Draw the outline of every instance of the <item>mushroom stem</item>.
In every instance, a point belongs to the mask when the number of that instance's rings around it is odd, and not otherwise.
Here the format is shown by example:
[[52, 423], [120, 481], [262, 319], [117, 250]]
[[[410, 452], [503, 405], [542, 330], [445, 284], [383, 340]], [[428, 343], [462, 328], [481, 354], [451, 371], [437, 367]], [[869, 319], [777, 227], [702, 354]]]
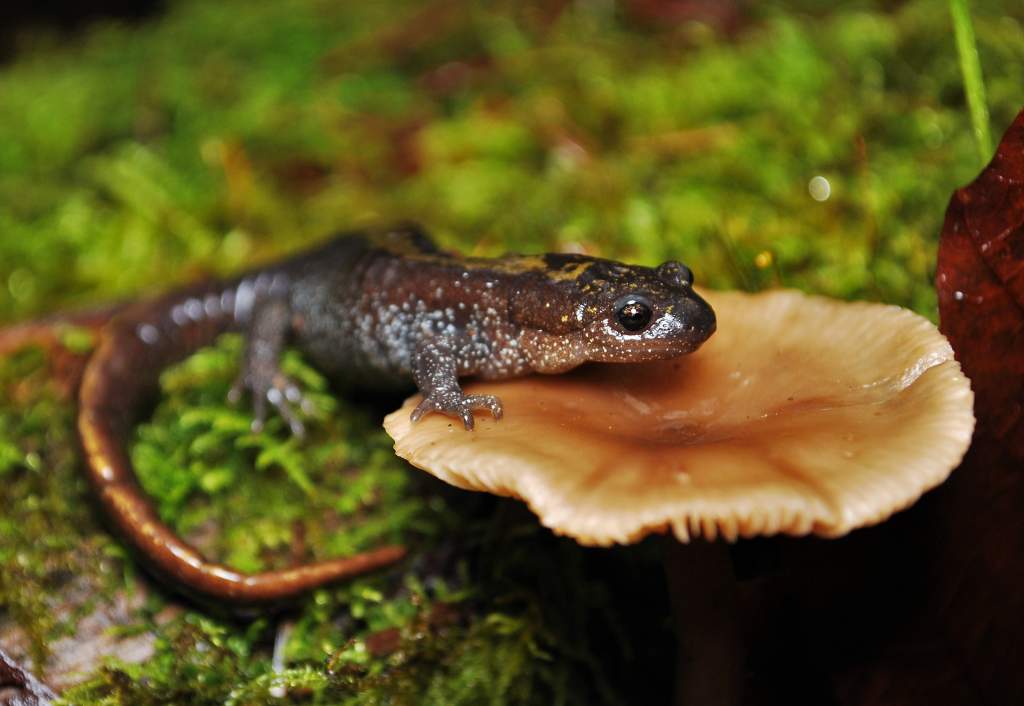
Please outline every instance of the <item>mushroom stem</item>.
[[742, 698], [744, 652], [738, 613], [737, 586], [727, 543], [698, 540], [684, 545], [669, 536], [664, 542], [664, 561], [678, 645], [674, 706], [737, 706]]

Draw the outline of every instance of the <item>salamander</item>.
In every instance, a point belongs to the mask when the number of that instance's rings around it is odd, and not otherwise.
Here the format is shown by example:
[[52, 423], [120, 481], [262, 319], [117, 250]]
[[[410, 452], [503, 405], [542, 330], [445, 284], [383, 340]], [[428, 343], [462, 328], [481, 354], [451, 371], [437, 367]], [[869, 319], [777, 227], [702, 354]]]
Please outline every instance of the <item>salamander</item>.
[[277, 366], [285, 344], [293, 345], [337, 384], [392, 388], [415, 385], [423, 397], [412, 415], [414, 421], [432, 412], [453, 416], [471, 433], [477, 413], [502, 417], [501, 401], [493, 395], [464, 395], [459, 380], [471, 376], [487, 380], [566, 371], [588, 361], [633, 362], [670, 358], [694, 351], [716, 330], [712, 308], [693, 290], [693, 272], [674, 260], [651, 268], [575, 254], [510, 255], [495, 259], [463, 257], [440, 250], [417, 225], [404, 225], [342, 234], [311, 250], [226, 281], [199, 284], [122, 308], [99, 329], [98, 343], [86, 364], [78, 394], [78, 427], [89, 481], [107, 517], [153, 572], [194, 598], [244, 605], [279, 603], [323, 584], [382, 567], [403, 557], [404, 547], [388, 546], [350, 557], [249, 575], [208, 560], [161, 521], [138, 484], [126, 443], [145, 401], [156, 392], [160, 371], [231, 330], [242, 332], [246, 340], [241, 372], [230, 396], [251, 395], [254, 429], [260, 429], [272, 407], [298, 436], [304, 432], [297, 410], [303, 404], [301, 388]]

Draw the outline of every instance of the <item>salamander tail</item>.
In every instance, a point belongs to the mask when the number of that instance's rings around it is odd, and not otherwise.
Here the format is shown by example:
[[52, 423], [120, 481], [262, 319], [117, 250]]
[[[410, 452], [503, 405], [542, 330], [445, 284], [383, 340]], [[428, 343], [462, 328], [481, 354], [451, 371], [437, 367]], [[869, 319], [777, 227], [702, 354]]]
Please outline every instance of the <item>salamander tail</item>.
[[96, 350], [86, 366], [79, 394], [78, 428], [91, 486], [110, 521], [155, 574], [169, 581], [182, 592], [196, 599], [223, 603], [228, 609], [241, 612], [250, 607], [284, 603], [314, 588], [381, 568], [402, 559], [406, 550], [400, 546], [385, 546], [362, 554], [251, 575], [208, 560], [161, 521], [138, 482], [126, 446], [140, 407], [157, 390], [160, 371], [215, 339], [235, 323], [228, 313], [214, 306], [217, 291], [194, 290], [126, 311], [102, 329]]

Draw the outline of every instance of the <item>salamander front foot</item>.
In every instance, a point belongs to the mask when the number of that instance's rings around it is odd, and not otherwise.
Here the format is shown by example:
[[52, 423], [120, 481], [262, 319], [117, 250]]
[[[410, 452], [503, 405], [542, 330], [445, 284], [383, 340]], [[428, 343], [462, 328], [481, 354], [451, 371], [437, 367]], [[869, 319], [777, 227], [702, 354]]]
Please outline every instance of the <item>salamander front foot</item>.
[[500, 420], [503, 415], [502, 405], [500, 399], [493, 395], [464, 395], [460, 390], [441, 393], [434, 393], [424, 398], [414, 410], [410, 416], [412, 422], [416, 422], [430, 412], [439, 412], [445, 415], [462, 419], [466, 430], [474, 430], [474, 410], [483, 409], [489, 411], [495, 420]]

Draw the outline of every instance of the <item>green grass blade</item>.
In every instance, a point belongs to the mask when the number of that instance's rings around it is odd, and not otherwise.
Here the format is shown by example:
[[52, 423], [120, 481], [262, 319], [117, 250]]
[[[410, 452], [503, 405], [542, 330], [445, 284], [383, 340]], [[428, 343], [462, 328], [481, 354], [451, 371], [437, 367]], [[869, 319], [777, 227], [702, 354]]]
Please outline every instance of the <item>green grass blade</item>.
[[992, 143], [989, 125], [989, 117], [982, 74], [972, 22], [966, 0], [950, 0], [950, 7], [967, 100], [976, 142], [982, 164], [987, 163], [992, 156]]

